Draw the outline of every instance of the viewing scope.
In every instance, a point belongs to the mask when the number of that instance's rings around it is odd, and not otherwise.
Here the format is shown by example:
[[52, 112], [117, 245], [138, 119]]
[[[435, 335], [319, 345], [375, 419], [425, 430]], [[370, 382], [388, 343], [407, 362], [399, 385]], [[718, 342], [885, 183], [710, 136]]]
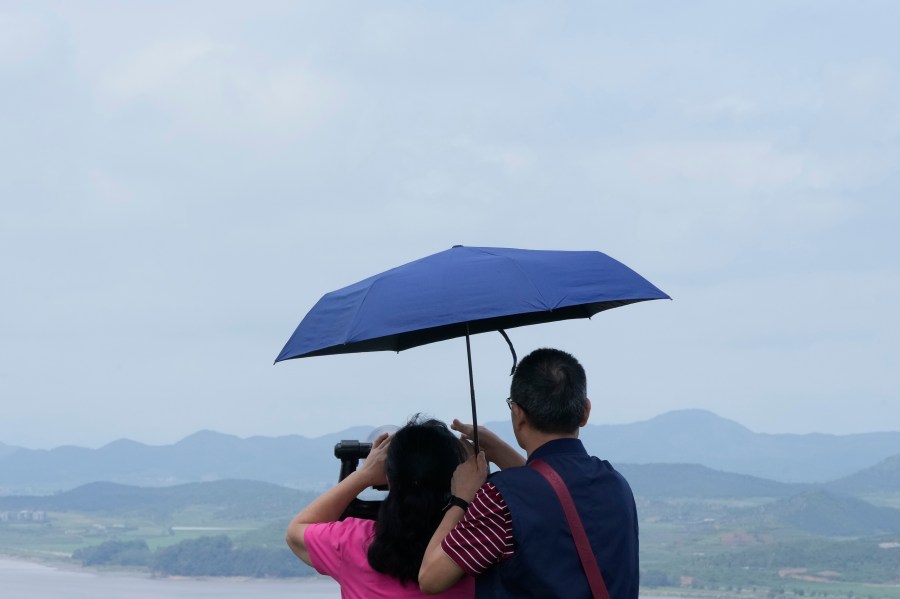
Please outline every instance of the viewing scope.
[[[370, 433], [368, 441], [350, 440], [343, 440], [337, 443], [334, 448], [334, 455], [341, 463], [339, 477], [339, 482], [343, 480], [357, 469], [360, 461], [366, 458], [371, 450], [373, 441], [384, 432], [393, 433], [399, 428], [392, 425], [386, 425], [377, 428]], [[341, 516], [341, 520], [349, 516], [359, 518], [375, 520], [384, 497], [388, 489], [387, 485], [379, 485], [365, 490], [353, 500]]]

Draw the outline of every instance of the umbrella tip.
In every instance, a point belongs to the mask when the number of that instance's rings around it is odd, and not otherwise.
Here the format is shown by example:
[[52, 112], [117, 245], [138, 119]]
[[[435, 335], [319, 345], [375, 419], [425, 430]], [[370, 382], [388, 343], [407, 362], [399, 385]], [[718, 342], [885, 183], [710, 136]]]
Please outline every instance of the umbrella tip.
[[455, 244], [457, 245], [453, 245], [451, 249], [463, 247], [465, 247], [460, 244]]

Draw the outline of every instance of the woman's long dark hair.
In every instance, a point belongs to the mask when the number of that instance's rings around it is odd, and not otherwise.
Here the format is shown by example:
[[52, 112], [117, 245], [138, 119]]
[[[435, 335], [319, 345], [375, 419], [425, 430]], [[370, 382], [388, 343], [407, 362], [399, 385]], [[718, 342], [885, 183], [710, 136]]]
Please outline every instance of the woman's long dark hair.
[[375, 537], [368, 550], [368, 562], [373, 569], [398, 579], [402, 582], [416, 581], [425, 550], [444, 513], [443, 509], [449, 497], [451, 477], [455, 469], [466, 457], [464, 447], [443, 422], [432, 419], [420, 421], [418, 414], [393, 435], [386, 457], [386, 471], [390, 489], [380, 508], [375, 528]]

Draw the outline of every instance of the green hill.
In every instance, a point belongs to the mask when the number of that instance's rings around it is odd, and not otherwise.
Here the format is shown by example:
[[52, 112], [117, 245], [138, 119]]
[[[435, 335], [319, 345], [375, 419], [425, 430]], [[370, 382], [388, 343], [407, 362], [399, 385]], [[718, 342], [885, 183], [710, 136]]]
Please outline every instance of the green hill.
[[246, 518], [259, 519], [283, 517], [294, 513], [313, 498], [314, 494], [257, 481], [235, 480], [222, 480], [202, 483], [193, 483], [168, 487], [139, 487], [102, 482], [91, 483], [52, 496], [14, 496], [0, 497], [0, 510], [41, 510], [51, 512], [77, 512], [108, 515], [151, 514], [157, 517], [188, 509], [205, 510], [212, 516], [221, 519], [237, 519]]
[[621, 464], [616, 466], [617, 470], [625, 476], [637, 496], [652, 498], [727, 498], [786, 497], [796, 493], [805, 487], [799, 484], [782, 483], [751, 476], [718, 471], [704, 466], [693, 464]]
[[862, 494], [895, 493], [900, 493], [900, 455], [895, 455], [884, 460], [871, 467], [828, 484], [827, 488], [840, 492], [857, 495]]
[[835, 494], [819, 488], [770, 503], [752, 510], [749, 516], [759, 525], [771, 528], [789, 528], [815, 535], [837, 537], [861, 537], [892, 533], [900, 533], [900, 510], [884, 507], [878, 507], [857, 498]]

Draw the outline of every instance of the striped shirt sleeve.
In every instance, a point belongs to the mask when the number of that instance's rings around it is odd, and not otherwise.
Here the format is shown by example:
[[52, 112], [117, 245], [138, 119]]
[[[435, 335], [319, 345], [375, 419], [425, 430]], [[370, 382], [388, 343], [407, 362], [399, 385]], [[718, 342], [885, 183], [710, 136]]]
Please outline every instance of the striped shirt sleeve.
[[491, 566], [511, 557], [515, 549], [510, 512], [498, 489], [491, 482], [486, 482], [477, 492], [463, 518], [441, 543], [442, 550], [464, 571], [474, 575], [481, 574]]

